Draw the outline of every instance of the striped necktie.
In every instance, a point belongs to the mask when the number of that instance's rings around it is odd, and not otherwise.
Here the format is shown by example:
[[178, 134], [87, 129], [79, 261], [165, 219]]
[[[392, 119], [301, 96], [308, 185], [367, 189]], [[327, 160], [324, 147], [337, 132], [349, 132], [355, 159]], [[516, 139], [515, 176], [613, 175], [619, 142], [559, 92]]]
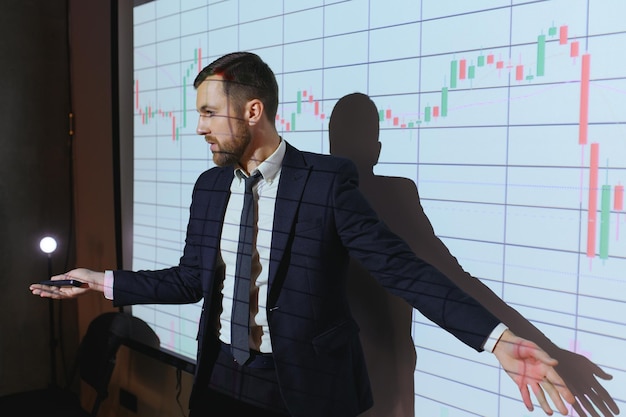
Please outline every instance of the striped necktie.
[[249, 337], [250, 311], [249, 307], [252, 254], [253, 250], [255, 230], [255, 201], [252, 191], [253, 186], [261, 178], [261, 173], [257, 171], [257, 173], [244, 179], [245, 185], [244, 202], [241, 216], [239, 240], [236, 262], [235, 279], [231, 325], [231, 345], [233, 356], [240, 365], [244, 365], [250, 356]]

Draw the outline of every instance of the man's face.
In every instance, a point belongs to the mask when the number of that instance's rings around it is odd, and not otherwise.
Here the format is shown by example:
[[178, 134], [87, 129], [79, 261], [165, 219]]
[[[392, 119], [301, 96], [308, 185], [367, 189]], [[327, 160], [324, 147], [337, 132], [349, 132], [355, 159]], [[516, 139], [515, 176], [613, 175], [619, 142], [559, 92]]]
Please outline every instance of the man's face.
[[197, 89], [196, 107], [199, 114], [197, 133], [203, 135], [213, 154], [213, 162], [219, 166], [226, 166], [239, 164], [251, 140], [251, 136], [247, 125], [242, 116], [243, 109], [236, 110], [233, 102], [225, 94], [223, 88], [223, 80], [221, 76], [214, 75], [207, 78]]

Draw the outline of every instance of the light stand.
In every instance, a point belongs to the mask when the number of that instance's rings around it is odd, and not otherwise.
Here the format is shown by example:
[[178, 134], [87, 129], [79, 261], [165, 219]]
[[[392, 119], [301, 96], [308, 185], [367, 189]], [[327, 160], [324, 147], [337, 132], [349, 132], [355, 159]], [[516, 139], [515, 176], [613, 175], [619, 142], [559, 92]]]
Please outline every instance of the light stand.
[[[48, 298], [49, 306], [49, 343], [51, 367], [51, 388], [57, 388], [56, 354], [56, 347], [57, 343], [55, 335], [54, 306], [54, 302], [52, 298]], [[52, 253], [57, 249], [57, 243], [55, 239], [49, 236], [42, 239], [41, 238], [40, 245], [42, 252], [46, 253], [48, 257], [48, 280], [52, 275]]]

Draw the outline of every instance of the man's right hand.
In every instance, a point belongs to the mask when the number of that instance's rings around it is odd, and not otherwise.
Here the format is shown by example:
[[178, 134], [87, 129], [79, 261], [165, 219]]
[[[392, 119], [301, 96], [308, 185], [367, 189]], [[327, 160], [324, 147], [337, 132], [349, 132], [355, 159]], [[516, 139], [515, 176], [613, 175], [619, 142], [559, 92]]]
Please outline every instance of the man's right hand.
[[104, 292], [104, 273], [93, 271], [83, 268], [78, 268], [60, 275], [54, 276], [49, 279], [56, 280], [72, 279], [80, 281], [87, 284], [79, 287], [71, 286], [60, 287], [44, 285], [35, 283], [31, 284], [29, 288], [33, 295], [37, 295], [46, 298], [61, 299], [74, 298], [92, 290]]

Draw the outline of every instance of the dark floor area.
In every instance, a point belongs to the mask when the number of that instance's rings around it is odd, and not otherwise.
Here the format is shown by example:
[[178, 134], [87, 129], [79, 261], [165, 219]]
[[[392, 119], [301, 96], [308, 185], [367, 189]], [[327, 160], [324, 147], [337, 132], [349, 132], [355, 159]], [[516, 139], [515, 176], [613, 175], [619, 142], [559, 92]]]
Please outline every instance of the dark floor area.
[[0, 397], [0, 416], [7, 417], [15, 416], [26, 417], [78, 417], [89, 416], [89, 414], [80, 408], [80, 402], [78, 396], [70, 391], [54, 388], [38, 390], [13, 394]]

